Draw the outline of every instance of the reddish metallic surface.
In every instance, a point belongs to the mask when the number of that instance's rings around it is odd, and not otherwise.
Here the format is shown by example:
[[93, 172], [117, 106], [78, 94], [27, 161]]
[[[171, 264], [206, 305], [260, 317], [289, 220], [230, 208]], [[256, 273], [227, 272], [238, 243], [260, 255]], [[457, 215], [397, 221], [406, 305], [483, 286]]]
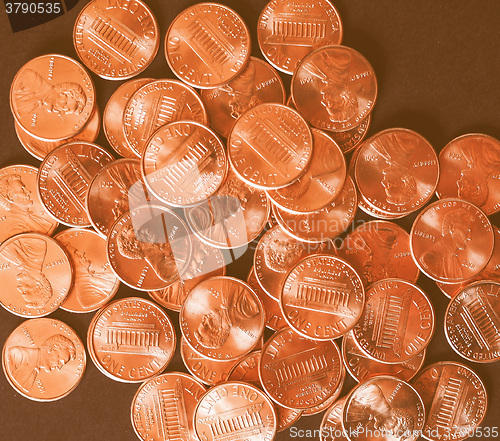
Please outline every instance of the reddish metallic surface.
[[330, 408], [324, 414], [320, 428], [320, 437], [321, 441], [348, 441], [347, 433], [344, 430], [342, 426], [342, 416], [343, 408], [346, 400], [346, 396], [334, 402]]
[[74, 330], [64, 323], [55, 319], [39, 318], [26, 321], [19, 325], [10, 335], [3, 346], [2, 359], [3, 370], [8, 381], [17, 392], [29, 399], [42, 402], [53, 401], [63, 398], [76, 388], [83, 376], [86, 365], [86, 355], [84, 345]]

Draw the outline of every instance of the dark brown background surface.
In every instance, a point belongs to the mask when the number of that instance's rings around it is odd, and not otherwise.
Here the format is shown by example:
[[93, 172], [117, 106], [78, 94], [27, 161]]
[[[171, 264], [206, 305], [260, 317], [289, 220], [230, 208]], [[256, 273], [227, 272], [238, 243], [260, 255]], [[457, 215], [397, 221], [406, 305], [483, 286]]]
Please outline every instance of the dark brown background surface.
[[[418, 131], [439, 150], [454, 137], [471, 132], [481, 132], [500, 138], [499, 104], [500, 100], [500, 41], [498, 34], [500, 15], [500, 2], [496, 0], [421, 0], [413, 1], [387, 0], [334, 0], [345, 28], [343, 43], [361, 52], [372, 64], [378, 78], [379, 93], [369, 134], [391, 127], [404, 127]], [[88, 358], [87, 370], [80, 385], [67, 398], [51, 403], [32, 402], [15, 392], [0, 373], [0, 440], [73, 441], [82, 440], [133, 441], [137, 439], [130, 422], [130, 404], [138, 385], [117, 383], [101, 374]], [[74, 9], [55, 20], [25, 31], [12, 33], [4, 9], [0, 13], [0, 137], [0, 166], [22, 163], [38, 166], [39, 162], [26, 153], [16, 137], [8, 97], [11, 80], [18, 69], [30, 59], [46, 53], [55, 52], [77, 58], [72, 43], [72, 29], [77, 15], [85, 3], [81, 0]], [[482, 365], [467, 362], [454, 353], [446, 341], [443, 330], [443, 318], [447, 300], [432, 282], [422, 276], [418, 282], [430, 296], [436, 310], [437, 328], [426, 359], [426, 365], [441, 360], [459, 360], [472, 367], [486, 383], [489, 400], [488, 411], [483, 426], [500, 426], [500, 362]], [[184, 8], [196, 2], [147, 0], [159, 22], [162, 40], [155, 62], [140, 76], [173, 78], [163, 55], [163, 40], [170, 22]], [[221, 1], [236, 10], [245, 20], [252, 34], [253, 47], [252, 54], [261, 58], [256, 39], [256, 25], [259, 14], [266, 2], [261, 0]], [[93, 314], [78, 315], [57, 311], [50, 316], [67, 322], [85, 342], [87, 328]], [[8, 334], [24, 320], [0, 308], [0, 342], [2, 346]], [[101, 110], [119, 83], [102, 80], [93, 75]], [[246, 277], [251, 263], [251, 251], [229, 267], [228, 274]], [[300, 419], [297, 428], [318, 429], [322, 415]], [[168, 370], [184, 370], [178, 351]], [[144, 295], [122, 286], [117, 297]], [[415, 215], [398, 222], [409, 230]], [[348, 377], [343, 394], [353, 387], [354, 381]], [[277, 435], [278, 440], [290, 439], [289, 432]], [[97, 142], [109, 148], [101, 132]], [[179, 315], [170, 312], [171, 319], [177, 324]], [[492, 222], [500, 226], [497, 215]], [[357, 219], [369, 219], [359, 213]]]

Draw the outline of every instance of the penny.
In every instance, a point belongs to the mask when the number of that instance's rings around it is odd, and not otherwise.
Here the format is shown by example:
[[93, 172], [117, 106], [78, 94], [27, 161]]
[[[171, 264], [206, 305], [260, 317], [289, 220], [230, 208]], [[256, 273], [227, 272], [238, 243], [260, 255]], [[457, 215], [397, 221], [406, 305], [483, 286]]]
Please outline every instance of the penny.
[[311, 132], [305, 120], [295, 111], [283, 105], [272, 104], [261, 104], [247, 111], [237, 120], [228, 138], [228, 154], [232, 168], [249, 185], [266, 190], [275, 189], [289, 185], [303, 174], [312, 156], [312, 137]]
[[314, 154], [304, 174], [292, 184], [276, 190], [270, 190], [268, 194], [274, 204], [285, 210], [298, 213], [308, 213], [318, 211], [332, 203], [341, 194], [346, 178], [346, 166], [343, 153], [333, 139], [324, 132], [313, 128], [312, 132], [314, 148]]
[[171, 321], [164, 311], [151, 301], [139, 298], [130, 297], [114, 301], [103, 308], [98, 312], [93, 326], [89, 328], [89, 351], [96, 366], [100, 370], [110, 378], [117, 381], [133, 383], [146, 380], [162, 372], [170, 362], [174, 354], [176, 341], [176, 335]]
[[254, 255], [254, 269], [258, 282], [266, 294], [277, 300], [279, 299], [282, 285], [288, 271], [292, 269], [301, 259], [309, 254], [321, 251], [321, 245], [307, 243], [293, 238], [278, 225], [264, 233], [257, 245]]
[[352, 331], [344, 335], [342, 343], [342, 353], [343, 361], [350, 375], [358, 382], [363, 382], [368, 379], [380, 375], [388, 375], [393, 376], [405, 381], [408, 381], [415, 376], [422, 366], [425, 358], [426, 348], [410, 359], [400, 363], [384, 363], [371, 358], [361, 351], [355, 341]]
[[481, 423], [485, 415], [487, 407], [487, 396], [485, 386], [477, 374], [468, 367], [460, 363], [448, 361], [433, 364], [427, 367], [413, 380], [412, 384], [422, 398], [427, 416], [421, 436], [431, 441], [452, 440], [457, 441], [476, 436], [475, 430]]
[[270, 211], [270, 204], [265, 192], [249, 185], [240, 179], [230, 168], [226, 178], [216, 193], [205, 201], [194, 207], [184, 209], [187, 222], [194, 234], [209, 245], [225, 249], [241, 247], [254, 240], [264, 230]]
[[147, 5], [140, 0], [129, 2], [111, 3], [106, 0], [94, 0], [86, 4], [76, 19], [73, 31], [73, 41], [77, 54], [85, 65], [92, 71], [104, 79], [117, 80], [122, 80], [130, 78], [142, 72], [153, 60], [158, 50], [159, 44], [159, 27], [155, 17]]
[[452, 298], [468, 285], [474, 282], [485, 280], [500, 282], [500, 230], [492, 224], [494, 235], [494, 246], [491, 258], [490, 259], [484, 269], [474, 277], [463, 282], [455, 284], [451, 284], [436, 282], [436, 283], [440, 289], [447, 297]]
[[334, 402], [336, 402], [340, 395], [342, 391], [344, 384], [345, 377], [346, 377], [345, 369], [343, 366], [341, 379], [339, 384], [335, 392], [327, 399], [321, 403], [317, 405], [310, 408], [306, 409], [302, 412], [302, 416], [309, 416], [316, 415], [323, 412], [332, 406]]
[[219, 276], [206, 279], [194, 287], [189, 293], [183, 305], [179, 316], [181, 332], [187, 343], [193, 350], [203, 356], [217, 360], [230, 360], [237, 359], [248, 353], [258, 344], [264, 329], [264, 313], [261, 301], [248, 285], [236, 278], [224, 276]]
[[147, 205], [136, 208], [120, 216], [110, 230], [107, 246], [107, 255], [112, 269], [121, 281], [130, 287], [143, 291], [150, 291], [162, 289], [174, 282], [184, 273], [189, 265], [192, 247], [190, 236], [185, 224], [175, 213], [166, 208], [156, 205]]
[[324, 414], [320, 427], [320, 441], [348, 441], [349, 439], [342, 426], [342, 416], [343, 408], [346, 400], [346, 396], [334, 402], [330, 408]]
[[198, 440], [195, 434], [193, 424], [194, 411], [202, 395], [206, 392], [206, 388], [192, 376], [178, 372], [169, 372], [153, 378], [142, 384], [133, 398], [131, 408], [131, 420], [135, 432], [140, 439], [150, 441], [161, 441], [176, 437], [183, 441], [194, 441]]
[[112, 156], [100, 146], [85, 142], [77, 141], [59, 146], [48, 154], [40, 166], [38, 177], [38, 192], [41, 200], [50, 215], [63, 224], [72, 227], [91, 226], [86, 210], [87, 194], [89, 186], [93, 178], [102, 168], [113, 160]]
[[388, 129], [370, 138], [362, 144], [357, 155], [355, 166], [355, 179], [361, 194], [370, 205], [386, 214], [408, 214], [424, 206], [433, 195], [438, 181], [439, 173], [439, 165], [436, 152], [426, 139], [417, 133], [407, 129]]
[[265, 344], [262, 350], [259, 372], [263, 388], [270, 397], [281, 406], [293, 409], [307, 409], [323, 402], [336, 392], [338, 386], [342, 379], [344, 370], [339, 349], [334, 341], [314, 341], [301, 336], [291, 329], [283, 329], [272, 336]]
[[67, 296], [72, 284], [73, 271], [67, 254], [55, 240], [43, 234], [37, 233], [21, 233], [3, 242], [0, 248], [0, 284], [3, 288], [0, 292], [0, 304], [6, 309], [16, 315], [23, 317], [41, 317], [49, 314], [57, 309]]
[[274, 331], [280, 330], [288, 326], [284, 318], [278, 302], [275, 298], [267, 294], [258, 283], [253, 265], [246, 280], [248, 284], [255, 292], [261, 301], [265, 312], [265, 326]]
[[171, 23], [165, 38], [165, 55], [169, 66], [174, 74], [182, 81], [194, 87], [201, 88], [214, 88], [230, 82], [243, 70], [250, 57], [251, 45], [251, 40], [249, 32], [244, 22], [238, 14], [228, 7], [220, 4], [212, 3], [200, 3], [187, 8], [178, 15]]
[[433, 306], [423, 291], [415, 285], [401, 279], [386, 279], [373, 283], [366, 291], [366, 303], [362, 316], [353, 328], [353, 336], [358, 347], [368, 356], [385, 363], [399, 363], [410, 360], [427, 347], [434, 333], [435, 321]]
[[12, 112], [16, 121], [21, 128], [37, 138], [47, 141], [54, 141], [73, 137], [83, 129], [92, 116], [95, 105], [95, 90], [91, 78], [80, 64], [67, 56], [55, 54], [49, 54], [38, 57], [27, 62], [17, 73], [12, 83], [10, 91], [10, 103]]
[[312, 126], [320, 129], [337, 132], [341, 132], [353, 129], [363, 123], [372, 110], [376, 100], [377, 92], [377, 81], [372, 67], [363, 55], [351, 48], [344, 46], [327, 46], [313, 51], [301, 60], [294, 73], [291, 85], [291, 91], [296, 108]]
[[49, 235], [57, 228], [58, 224], [47, 212], [41, 202], [37, 192], [37, 177], [38, 169], [34, 167], [26, 165], [12, 165], [0, 169], [0, 243], [17, 234], [27, 232], [37, 232]]
[[5, 375], [8, 381], [17, 392], [29, 399], [42, 402], [53, 401], [63, 398], [76, 388], [83, 376], [86, 365], [86, 355], [84, 345], [74, 330], [64, 323], [56, 319], [38, 318], [22, 322], [10, 335], [4, 345], [2, 355], [2, 364]]
[[334, 201], [324, 208], [315, 212], [297, 214], [291, 213], [274, 205], [273, 212], [276, 220], [281, 227], [294, 238], [307, 242], [317, 243], [332, 239], [338, 236], [348, 229], [353, 220], [357, 210], [357, 191], [351, 178], [348, 176], [340, 194]]
[[410, 235], [410, 243], [412, 254], [416, 264], [426, 275], [435, 280], [444, 283], [458, 283], [469, 279], [480, 273], [487, 264], [492, 254], [494, 243], [494, 233], [490, 222], [482, 211], [470, 203], [457, 199], [442, 199], [426, 207], [414, 221]]
[[342, 415], [342, 426], [348, 434], [350, 440], [385, 440], [404, 439], [410, 441], [414, 441], [418, 439], [425, 422], [425, 415], [424, 404], [421, 397], [415, 389], [407, 383], [397, 378], [389, 376], [380, 376], [368, 380], [360, 384], [348, 395], [344, 404]]
[[419, 275], [419, 271], [412, 258], [410, 247], [410, 236], [403, 228], [392, 222], [384, 221], [370, 221], [360, 225], [352, 232], [346, 236], [339, 251], [339, 255], [350, 263], [360, 276], [365, 287], [379, 280], [391, 278], [400, 278], [416, 284]]
[[500, 141], [485, 134], [474, 133], [460, 136], [449, 142], [441, 151], [439, 155], [439, 161], [441, 169], [441, 175], [436, 192], [439, 198], [460, 198], [472, 203], [478, 207], [488, 215], [498, 212], [500, 208], [500, 186], [496, 177], [500, 172]]
[[251, 57], [245, 68], [238, 76], [228, 83], [213, 89], [203, 89], [200, 94], [208, 112], [211, 126], [220, 134], [227, 138], [235, 122], [245, 111], [261, 103], [272, 103], [285, 104], [286, 95], [283, 83], [278, 73], [267, 63], [255, 57]]
[[276, 413], [269, 398], [255, 386], [239, 382], [229, 382], [211, 388], [200, 400], [195, 410], [194, 423], [196, 434], [200, 440], [213, 441], [223, 439], [233, 439], [249, 441], [272, 440], [276, 434], [277, 428]]
[[278, 69], [288, 74], [293, 74], [296, 67], [303, 58], [313, 50], [323, 46], [340, 44], [342, 37], [342, 26], [338, 12], [330, 2], [323, 0], [312, 2], [301, 0], [294, 2], [288, 2], [284, 0], [272, 0], [264, 7], [258, 20], [257, 35], [260, 49], [265, 58]]
[[74, 283], [66, 298], [61, 305], [61, 309], [71, 312], [78, 312], [83, 313], [97, 310], [109, 301], [116, 293], [119, 287], [119, 281], [111, 269], [106, 256], [106, 241], [92, 230], [70, 228], [61, 232], [54, 237], [66, 252], [72, 265], [74, 274]]
[[[261, 355], [261, 351], [259, 350], [251, 353], [244, 357], [233, 367], [229, 375], [228, 380], [230, 382], [239, 381], [251, 384], [262, 390], [258, 369]], [[300, 418], [302, 411], [297, 409], [288, 409], [273, 402], [277, 417], [277, 431], [279, 432], [284, 430]]]
[[500, 283], [485, 281], [478, 281], [462, 289], [449, 303], [445, 314], [444, 327], [447, 339], [453, 349], [461, 356], [469, 361], [485, 363], [500, 360], [500, 303], [498, 296], [500, 289]]
[[190, 290], [200, 282], [210, 277], [217, 276], [224, 276], [226, 273], [226, 268], [224, 256], [220, 250], [214, 247], [207, 245], [195, 237], [191, 237], [192, 243], [192, 255], [189, 263], [185, 271], [179, 279], [162, 290], [149, 292], [150, 297], [164, 307], [179, 312]]
[[125, 135], [125, 141], [135, 155], [140, 157], [145, 149], [148, 140], [155, 131], [166, 124], [180, 120], [188, 120], [198, 122], [206, 125], [208, 121], [207, 113], [199, 95], [190, 87], [178, 81], [169, 79], [164, 79], [147, 83], [135, 91], [126, 104], [123, 113], [123, 131]]
[[194, 121], [177, 121], [166, 125], [157, 130], [146, 144], [141, 160], [141, 169], [144, 181], [149, 190], [159, 199], [172, 206], [187, 206], [197, 204], [212, 196], [221, 185], [226, 175], [228, 166], [227, 158], [224, 146], [215, 133], [207, 127]]
[[128, 158], [135, 158], [139, 155], [129, 145], [124, 132], [123, 117], [126, 106], [131, 97], [138, 89], [154, 80], [150, 78], [141, 78], [128, 81], [118, 87], [108, 101], [104, 110], [103, 117], [103, 129], [110, 146], [121, 156]]
[[188, 371], [201, 382], [210, 386], [226, 382], [232, 368], [238, 363], [239, 359], [231, 360], [227, 361], [215, 360], [202, 356], [192, 350], [183, 337], [181, 339], [180, 351], [183, 362]]
[[100, 128], [100, 113], [96, 104], [93, 115], [79, 133], [69, 138], [53, 141], [42, 140], [35, 137], [20, 127], [18, 123], [14, 121], [14, 126], [18, 139], [28, 153], [29, 153], [37, 159], [43, 161], [46, 156], [53, 150], [59, 146], [68, 142], [81, 141], [93, 143], [97, 138]]
[[107, 237], [114, 222], [121, 216], [131, 209], [147, 204], [151, 198], [142, 180], [140, 169], [140, 163], [139, 159], [121, 159], [111, 162], [98, 171], [88, 187], [86, 204], [88, 217], [92, 225], [102, 236]]
[[288, 273], [282, 285], [282, 292], [280, 298], [280, 306], [286, 321], [296, 332], [305, 337], [314, 340], [329, 340], [337, 338], [353, 328], [362, 315], [365, 300], [364, 291], [361, 279], [351, 266], [344, 260], [334, 256], [318, 254], [301, 259]]

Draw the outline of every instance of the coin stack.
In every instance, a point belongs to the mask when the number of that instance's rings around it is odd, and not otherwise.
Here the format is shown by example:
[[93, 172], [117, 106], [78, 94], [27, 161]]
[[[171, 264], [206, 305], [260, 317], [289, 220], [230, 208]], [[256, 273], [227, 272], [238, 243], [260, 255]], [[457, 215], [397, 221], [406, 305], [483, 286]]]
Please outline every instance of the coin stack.
[[[13, 79], [10, 97], [18, 138], [27, 151], [42, 161], [39, 168], [18, 164], [0, 169], [0, 203], [5, 227], [0, 233], [0, 304], [10, 312], [27, 319], [6, 340], [1, 360], [7, 380], [22, 396], [41, 401], [58, 400], [74, 390], [85, 372], [86, 356], [83, 342], [67, 324], [46, 316], [59, 308], [75, 313], [95, 312], [86, 337], [87, 352], [99, 371], [114, 381], [141, 383], [131, 405], [132, 425], [139, 439], [270, 440], [296, 423], [300, 417], [325, 412], [320, 429], [321, 440], [402, 439], [464, 439], [475, 432], [486, 414], [486, 389], [478, 376], [467, 365], [446, 360], [424, 367], [426, 351], [437, 325], [432, 301], [416, 283], [420, 273], [430, 277], [450, 299], [444, 325], [451, 347], [469, 362], [490, 362], [500, 359], [498, 231], [486, 216], [499, 210], [495, 176], [500, 170], [500, 142], [486, 135], [470, 134], [451, 141], [438, 156], [424, 136], [405, 128], [391, 128], [365, 139], [378, 92], [374, 70], [362, 54], [342, 44], [342, 25], [337, 11], [327, 0], [270, 1], [258, 19], [258, 45], [266, 61], [251, 56], [250, 32], [238, 13], [220, 3], [198, 3], [181, 12], [170, 24], [163, 44], [166, 61], [177, 79], [132, 78], [145, 70], [158, 53], [160, 28], [150, 9], [141, 0], [109, 6], [106, 0], [91, 0], [76, 19], [73, 37], [76, 52], [87, 69], [105, 80], [125, 80], [110, 97], [101, 120], [111, 150], [94, 144], [101, 123], [92, 79], [83, 66], [65, 55], [47, 54], [27, 62]], [[227, 267], [250, 250], [254, 256], [245, 281], [233, 276]], [[187, 373], [166, 371], [178, 345]], [[392, 221], [419, 211], [410, 233]], [[111, 301], [121, 283], [137, 291], [137, 296]], [[347, 371], [359, 384], [341, 398]], [[353, 224], [358, 207], [375, 220]], [[289, 98], [278, 70], [292, 77]], [[167, 309], [178, 313], [180, 336], [176, 332]], [[436, 193], [439, 199], [427, 206]]]

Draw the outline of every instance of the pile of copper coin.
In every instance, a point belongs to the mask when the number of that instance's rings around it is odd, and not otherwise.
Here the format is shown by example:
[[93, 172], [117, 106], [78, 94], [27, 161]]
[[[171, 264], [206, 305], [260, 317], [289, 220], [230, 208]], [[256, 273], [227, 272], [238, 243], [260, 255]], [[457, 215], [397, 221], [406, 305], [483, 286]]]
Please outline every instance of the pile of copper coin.
[[[27, 319], [3, 342], [2, 365], [8, 381], [20, 394], [37, 401], [62, 399], [76, 387], [84, 374], [88, 354], [97, 368], [112, 380], [140, 384], [131, 406], [131, 423], [140, 440], [270, 440], [302, 417], [325, 412], [319, 432], [322, 440], [415, 440], [421, 435], [430, 440], [464, 439], [472, 435], [486, 414], [486, 390], [480, 378], [466, 365], [448, 360], [425, 366], [425, 353], [437, 326], [443, 326], [450, 346], [467, 361], [480, 363], [500, 360], [500, 233], [487, 217], [500, 209], [500, 141], [483, 134], [467, 134], [451, 141], [439, 154], [422, 135], [406, 128], [391, 128], [365, 139], [378, 92], [374, 69], [363, 55], [341, 43], [342, 25], [336, 9], [327, 0], [270, 1], [258, 19], [258, 44], [265, 60], [250, 56], [252, 43], [246, 23], [229, 6], [202, 2], [182, 11], [170, 24], [162, 48], [169, 67], [177, 78], [133, 78], [147, 68], [160, 48], [160, 28], [146, 3], [91, 0], [75, 20], [73, 40], [80, 62], [59, 54], [47, 54], [26, 62], [12, 81], [10, 97], [18, 138], [27, 151], [42, 161], [39, 167], [13, 165], [0, 169], [0, 285], [0, 303], [7, 311]], [[421, 272], [434, 281], [449, 299], [444, 323], [436, 323], [433, 304], [416, 282]], [[66, 324], [49, 316], [57, 307], [73, 313], [95, 313], [84, 341]], [[122, 80], [101, 115], [96, 105], [96, 90], [90, 72], [106, 80]], [[226, 274], [226, 267], [250, 250], [254, 260], [245, 281]], [[168, 371], [176, 346], [180, 349], [186, 372]], [[419, 211], [409, 233], [392, 221]], [[137, 296], [112, 300], [121, 282], [137, 291]], [[347, 372], [360, 384], [340, 398]], [[110, 148], [94, 144], [102, 122]], [[376, 220], [354, 222], [358, 207]], [[178, 313], [181, 336], [176, 332], [167, 309]], [[292, 75], [288, 98], [280, 75]]]

